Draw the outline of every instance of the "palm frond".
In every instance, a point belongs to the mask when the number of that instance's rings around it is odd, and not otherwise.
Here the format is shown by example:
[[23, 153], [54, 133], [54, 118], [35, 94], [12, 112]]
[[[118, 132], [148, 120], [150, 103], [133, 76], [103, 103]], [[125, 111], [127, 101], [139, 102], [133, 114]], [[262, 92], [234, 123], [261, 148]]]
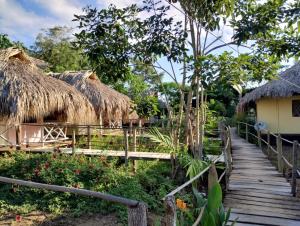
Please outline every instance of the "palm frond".
[[173, 152], [176, 152], [176, 148], [175, 145], [174, 145], [171, 137], [167, 135], [162, 134], [156, 127], [152, 128], [151, 128], [147, 134], [147, 135], [150, 139], [152, 141], [158, 144], [159, 146], [168, 148], [169, 149]]

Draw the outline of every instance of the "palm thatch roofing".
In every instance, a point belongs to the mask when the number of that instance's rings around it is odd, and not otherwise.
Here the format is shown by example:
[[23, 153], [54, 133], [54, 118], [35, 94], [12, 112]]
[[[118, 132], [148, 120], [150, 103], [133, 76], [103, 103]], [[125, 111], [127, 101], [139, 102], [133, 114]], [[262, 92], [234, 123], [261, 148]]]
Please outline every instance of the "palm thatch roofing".
[[278, 77], [278, 78], [271, 81], [255, 89], [249, 93], [248, 93], [239, 101], [238, 108], [239, 111], [242, 111], [247, 104], [251, 102], [254, 102], [264, 97], [275, 98], [290, 97], [295, 95], [300, 94], [300, 62], [299, 62], [295, 64], [295, 65], [281, 73]]
[[127, 122], [131, 119], [138, 119], [138, 116], [135, 111], [132, 110], [133, 106], [131, 99], [127, 96], [118, 92], [117, 91], [102, 83], [99, 79], [96, 74], [91, 71], [80, 71], [78, 72], [52, 73], [49, 74], [54, 77], [64, 81], [73, 86], [85, 95], [93, 105], [98, 117], [101, 116], [104, 123], [115, 122]]
[[0, 120], [7, 125], [12, 124], [17, 124], [34, 119], [42, 119], [48, 116], [57, 118], [59, 122], [67, 122], [80, 124], [84, 124], [94, 122], [96, 117], [93, 107], [84, 95], [83, 95], [71, 86], [59, 80], [44, 74], [35, 64], [36, 62], [23, 51], [15, 48], [9, 48], [0, 51]]

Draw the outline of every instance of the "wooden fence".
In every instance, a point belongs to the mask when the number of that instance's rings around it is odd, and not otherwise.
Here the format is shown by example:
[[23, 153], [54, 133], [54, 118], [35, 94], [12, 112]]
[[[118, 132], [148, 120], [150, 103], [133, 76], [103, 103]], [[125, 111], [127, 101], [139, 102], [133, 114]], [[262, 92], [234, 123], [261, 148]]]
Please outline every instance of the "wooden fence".
[[[206, 173], [209, 172], [210, 174], [210, 168], [215, 166], [214, 165], [214, 164], [224, 157], [225, 163], [225, 167], [226, 167], [223, 173], [218, 177], [218, 181], [220, 182], [225, 177], [226, 191], [228, 187], [229, 178], [231, 171], [232, 167], [231, 146], [231, 140], [230, 127], [223, 127], [220, 134], [224, 144], [224, 147], [221, 155], [212, 160], [211, 164], [204, 169], [198, 174], [166, 195], [163, 200], [164, 200], [165, 210], [166, 214], [164, 220], [165, 225], [168, 226], [176, 226], [177, 215], [176, 206], [175, 195], [181, 191], [185, 188], [189, 186], [194, 182], [196, 181]], [[195, 226], [199, 225], [201, 218], [200, 220], [201, 212], [199, 216], [193, 225], [194, 226]]]
[[[300, 177], [300, 170], [298, 169], [297, 160], [300, 153], [300, 146], [297, 140], [293, 141], [288, 140], [284, 138], [279, 134], [275, 134], [270, 132], [270, 131], [265, 129], [255, 131], [254, 126], [247, 123], [241, 122], [237, 122], [237, 131], [239, 136], [244, 134], [246, 140], [250, 143], [250, 137], [255, 139], [258, 146], [262, 149], [264, 143], [267, 148], [266, 153], [269, 159], [274, 155], [277, 157], [276, 166], [279, 172], [283, 173], [285, 168], [291, 169], [291, 192], [295, 197], [297, 192], [300, 192], [299, 184], [297, 189], [297, 177]], [[291, 145], [292, 145], [292, 161], [288, 161], [286, 157], [283, 152], [283, 141]], [[276, 144], [274, 148], [270, 140], [273, 136], [276, 140]], [[264, 135], [266, 136], [266, 140], [261, 137]], [[300, 179], [298, 183], [300, 184]]]

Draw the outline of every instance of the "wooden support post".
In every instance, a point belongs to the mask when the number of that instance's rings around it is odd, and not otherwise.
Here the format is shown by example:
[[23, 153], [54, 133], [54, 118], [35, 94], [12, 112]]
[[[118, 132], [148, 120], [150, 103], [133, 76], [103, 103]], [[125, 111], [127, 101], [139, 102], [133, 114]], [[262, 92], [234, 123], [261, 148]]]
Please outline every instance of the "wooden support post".
[[76, 132], [74, 126], [72, 129], [72, 154], [74, 155], [75, 154], [76, 144]]
[[299, 198], [300, 198], [300, 179], [297, 178], [296, 181], [296, 197]]
[[271, 144], [270, 139], [270, 132], [268, 129], [267, 134], [267, 144], [268, 142], [267, 147], [267, 154], [270, 160], [271, 156], [271, 152], [270, 148]]
[[279, 172], [283, 173], [283, 167], [282, 152], [282, 141], [281, 136], [282, 135], [278, 134], [277, 139], [277, 153], [278, 151], [277, 158], [277, 167]]
[[246, 137], [246, 141], [249, 142], [249, 138], [248, 129], [248, 124], [246, 122], [246, 132], [245, 133]]
[[87, 139], [88, 149], [91, 149], [91, 128], [89, 124], [87, 127]]
[[176, 208], [175, 197], [173, 196], [167, 196], [164, 201], [165, 209], [165, 215], [163, 221], [163, 225], [168, 226], [176, 226], [176, 217], [177, 219], [176, 212]]
[[129, 145], [128, 134], [128, 130], [126, 129], [124, 129], [124, 133], [125, 147], [125, 166], [128, 166], [128, 155]]
[[262, 149], [262, 145], [261, 136], [261, 131], [259, 130], [257, 130], [258, 144], [259, 148]]
[[296, 192], [297, 186], [296, 182], [297, 176], [297, 159], [298, 155], [299, 145], [298, 141], [294, 141], [293, 144], [293, 151], [292, 166], [293, 164], [292, 171], [292, 195], [295, 196], [296, 196]]
[[21, 125], [16, 125], [15, 130], [16, 128], [16, 150], [20, 150], [21, 148]]
[[147, 206], [145, 203], [141, 202], [139, 202], [137, 206], [133, 207], [128, 207], [128, 226], [147, 226]]
[[228, 160], [227, 158], [228, 164], [228, 166], [229, 174], [232, 170], [232, 163], [231, 148], [231, 137], [230, 132], [228, 129], [227, 136], [228, 142], [228, 146], [226, 152], [227, 150], [227, 154]]
[[237, 122], [237, 133], [239, 137], [240, 135], [240, 124], [241, 123]]
[[[136, 152], [137, 150], [137, 136], [136, 138], [137, 133], [136, 128], [133, 128], [133, 152]], [[134, 172], [137, 172], [138, 164], [137, 160], [134, 160], [133, 163]]]
[[44, 127], [45, 126], [41, 125], [41, 142], [43, 148], [44, 146]]
[[134, 133], [133, 132], [133, 121], [131, 119], [129, 125], [130, 130], [130, 134]]
[[103, 126], [103, 122], [102, 113], [100, 113], [99, 118], [99, 126], [100, 124], [99, 134], [102, 135], [103, 133], [103, 129], [102, 131]]

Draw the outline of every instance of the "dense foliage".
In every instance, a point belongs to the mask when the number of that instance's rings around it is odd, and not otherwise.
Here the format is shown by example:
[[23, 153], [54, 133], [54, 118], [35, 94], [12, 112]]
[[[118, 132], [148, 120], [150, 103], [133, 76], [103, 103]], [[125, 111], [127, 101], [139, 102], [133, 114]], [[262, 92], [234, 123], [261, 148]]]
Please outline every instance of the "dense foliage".
[[82, 54], [82, 50], [73, 47], [71, 35], [72, 29], [65, 27], [58, 26], [43, 30], [43, 32], [38, 34], [34, 44], [31, 48], [31, 52], [34, 57], [41, 59], [49, 63], [49, 67], [50, 71], [57, 72], [72, 71], [76, 71], [84, 69], [88, 69], [88, 62], [86, 57]]
[[247, 40], [255, 40], [254, 46], [257, 52], [261, 53], [265, 53], [276, 56], [289, 58], [292, 57], [300, 57], [300, 2], [296, 0], [290, 0], [292, 1], [284, 0], [276, 1], [272, 0], [264, 1], [245, 0], [236, 1], [237, 6], [231, 23], [235, 30], [235, 35], [232, 37], [239, 43], [247, 42]]

